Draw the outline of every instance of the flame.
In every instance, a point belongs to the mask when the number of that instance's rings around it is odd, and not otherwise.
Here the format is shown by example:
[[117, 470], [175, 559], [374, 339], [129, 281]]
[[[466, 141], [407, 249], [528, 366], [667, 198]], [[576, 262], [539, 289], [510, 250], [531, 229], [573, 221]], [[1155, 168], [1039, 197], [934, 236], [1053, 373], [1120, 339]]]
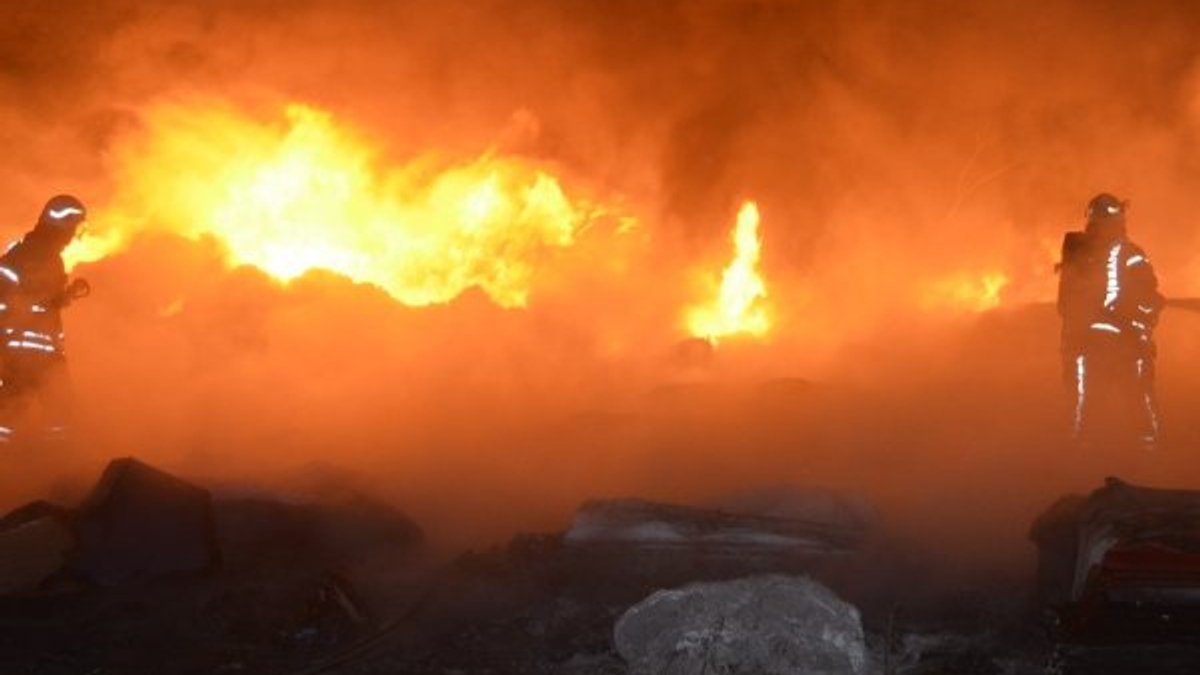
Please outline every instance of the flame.
[[766, 334], [770, 327], [770, 321], [764, 301], [767, 296], [766, 284], [758, 269], [762, 243], [759, 232], [760, 216], [756, 202], [746, 201], [740, 209], [733, 234], [734, 258], [723, 271], [717, 296], [709, 303], [691, 308], [686, 317], [687, 327], [692, 336], [715, 342], [721, 338], [741, 334], [760, 336]]
[[118, 230], [108, 230], [102, 233], [98, 233], [92, 229], [90, 222], [85, 222], [76, 238], [67, 246], [62, 255], [67, 271], [72, 271], [79, 265], [103, 259], [120, 248], [124, 242], [124, 238]]
[[980, 274], [971, 273], [954, 275], [931, 284], [927, 287], [924, 299], [927, 308], [948, 307], [959, 311], [976, 312], [983, 312], [996, 308], [1001, 304], [1003, 292], [1010, 283], [1010, 278], [1006, 273], [999, 271], [992, 271]]
[[118, 193], [93, 219], [99, 229], [79, 238], [65, 254], [69, 266], [98, 259], [120, 249], [138, 232], [158, 227], [192, 238], [213, 236], [225, 247], [230, 263], [252, 265], [285, 282], [317, 268], [379, 286], [404, 304], [417, 305], [446, 302], [470, 287], [478, 287], [503, 307], [525, 306], [537, 265], [557, 250], [571, 246], [594, 213], [587, 205], [570, 200], [555, 177], [528, 162], [487, 153], [471, 161], [447, 165], [430, 156], [396, 167], [378, 168], [375, 154], [363, 139], [336, 123], [331, 114], [298, 103], [287, 107], [284, 124], [265, 125], [222, 105], [172, 105], [156, 107], [145, 116], [145, 134], [115, 152]]

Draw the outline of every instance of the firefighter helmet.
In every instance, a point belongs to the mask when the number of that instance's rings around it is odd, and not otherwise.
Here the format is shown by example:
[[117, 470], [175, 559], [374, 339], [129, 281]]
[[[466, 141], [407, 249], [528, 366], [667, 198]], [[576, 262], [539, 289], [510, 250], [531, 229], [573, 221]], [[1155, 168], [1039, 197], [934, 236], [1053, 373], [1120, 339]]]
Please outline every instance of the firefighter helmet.
[[1128, 201], [1123, 201], [1108, 193], [1101, 193], [1088, 202], [1086, 213], [1088, 222], [1095, 222], [1112, 219], [1123, 219], [1128, 206]]
[[61, 194], [51, 198], [44, 207], [38, 221], [39, 226], [53, 228], [57, 230], [69, 231], [73, 235], [75, 231], [86, 218], [86, 206], [77, 198], [71, 195]]

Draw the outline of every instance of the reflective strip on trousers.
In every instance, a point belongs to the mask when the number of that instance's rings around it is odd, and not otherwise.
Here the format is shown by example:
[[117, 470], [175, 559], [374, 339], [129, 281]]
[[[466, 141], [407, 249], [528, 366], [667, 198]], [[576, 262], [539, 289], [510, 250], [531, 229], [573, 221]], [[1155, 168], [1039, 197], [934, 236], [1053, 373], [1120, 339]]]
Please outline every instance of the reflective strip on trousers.
[[1076, 404], [1074, 424], [1074, 435], [1078, 439], [1082, 433], [1084, 417], [1084, 410], [1086, 394], [1086, 360], [1084, 355], [1077, 355], [1076, 360]]
[[1139, 358], [1137, 361], [1137, 374], [1139, 382], [1142, 388], [1144, 408], [1151, 427], [1151, 436], [1146, 440], [1153, 440], [1158, 436], [1160, 428], [1160, 424], [1157, 411], [1152, 396], [1149, 384], [1145, 382], [1146, 370], [1145, 358]]

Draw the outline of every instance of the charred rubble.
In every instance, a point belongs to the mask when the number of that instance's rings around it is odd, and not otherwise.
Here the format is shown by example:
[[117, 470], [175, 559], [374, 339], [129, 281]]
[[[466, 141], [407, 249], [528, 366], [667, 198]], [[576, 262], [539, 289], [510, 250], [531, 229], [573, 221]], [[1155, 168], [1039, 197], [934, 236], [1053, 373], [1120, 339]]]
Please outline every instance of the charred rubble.
[[112, 461], [93, 490], [80, 504], [68, 507], [40, 501], [17, 509], [0, 520], [0, 607], [0, 673], [286, 672], [320, 653], [368, 634], [378, 621], [353, 578], [365, 559], [402, 560], [414, 555], [424, 537], [417, 526], [393, 508], [362, 495], [346, 495], [320, 504], [259, 496], [217, 494], [131, 458]]
[[1086, 496], [1067, 495], [1053, 505], [1032, 525], [1031, 537], [1040, 548], [1035, 590], [1037, 603], [1048, 610], [1056, 648], [1052, 667], [1061, 673], [1195, 672], [1200, 665], [1200, 491], [1146, 489], [1110, 477], [1104, 486]]
[[993, 578], [957, 572], [891, 535], [869, 502], [830, 491], [774, 487], [698, 506], [628, 499], [586, 502], [565, 532], [517, 535], [507, 546], [436, 562], [425, 552], [420, 528], [390, 506], [348, 489], [326, 491], [318, 502], [255, 493], [211, 491], [130, 458], [111, 462], [90, 494], [76, 506], [30, 503], [0, 520], [0, 672], [49, 674], [68, 673], [572, 673], [813, 672], [890, 675], [1153, 672], [1195, 672], [1196, 552], [1197, 493], [1146, 489], [1113, 480], [1088, 497], [1066, 497], [1047, 510], [1031, 529], [1040, 562], [1035, 580]]

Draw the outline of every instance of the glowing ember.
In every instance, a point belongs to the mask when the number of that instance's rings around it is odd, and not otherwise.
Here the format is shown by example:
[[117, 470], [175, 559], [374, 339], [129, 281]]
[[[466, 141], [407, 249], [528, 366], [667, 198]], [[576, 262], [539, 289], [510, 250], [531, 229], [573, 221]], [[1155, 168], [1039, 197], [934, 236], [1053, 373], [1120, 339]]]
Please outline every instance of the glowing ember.
[[734, 258], [724, 270], [717, 295], [710, 303], [690, 309], [686, 317], [688, 329], [693, 336], [707, 339], [714, 342], [723, 337], [741, 334], [762, 336], [770, 329], [770, 321], [764, 302], [767, 295], [766, 285], [758, 269], [761, 253], [761, 239], [759, 233], [760, 216], [757, 205], [750, 200], [741, 207], [733, 234]]
[[68, 251], [69, 264], [95, 260], [119, 248], [137, 232], [157, 227], [193, 238], [212, 235], [225, 246], [231, 263], [253, 265], [284, 281], [316, 268], [379, 286], [405, 304], [422, 305], [447, 301], [475, 285], [504, 307], [526, 305], [536, 265], [558, 249], [570, 246], [590, 215], [586, 207], [567, 198], [557, 179], [524, 161], [487, 154], [473, 161], [447, 166], [428, 158], [397, 168], [378, 169], [368, 143], [336, 125], [331, 115], [299, 104], [288, 107], [285, 125], [266, 126], [224, 107], [209, 105], [156, 107], [145, 117], [145, 137], [118, 150], [115, 157], [119, 190], [110, 204], [92, 218], [100, 233], [86, 235]]

